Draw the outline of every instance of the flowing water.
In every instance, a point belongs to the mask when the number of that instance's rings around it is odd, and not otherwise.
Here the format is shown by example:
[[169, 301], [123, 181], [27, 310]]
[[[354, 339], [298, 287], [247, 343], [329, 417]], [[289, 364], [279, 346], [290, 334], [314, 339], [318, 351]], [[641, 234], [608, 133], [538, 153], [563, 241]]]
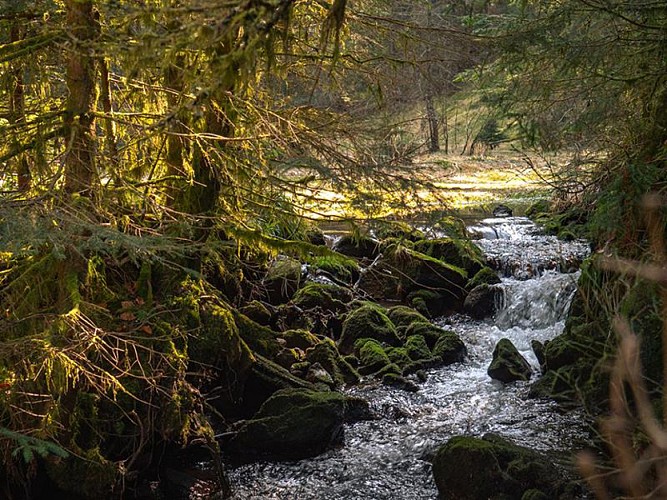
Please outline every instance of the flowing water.
[[374, 383], [353, 388], [350, 392], [369, 401], [378, 418], [345, 427], [345, 445], [315, 458], [293, 462], [249, 464], [229, 471], [237, 499], [349, 500], [353, 499], [396, 500], [437, 499], [437, 491], [431, 475], [429, 458], [438, 447], [454, 435], [495, 432], [521, 444], [547, 452], [558, 460], [564, 460], [586, 440], [588, 430], [583, 415], [575, 411], [563, 412], [553, 403], [526, 398], [528, 383], [501, 384], [489, 378], [486, 372], [496, 342], [503, 337], [509, 338], [533, 366], [537, 375], [537, 362], [530, 346], [531, 339], [546, 341], [561, 333], [578, 276], [577, 265], [587, 252], [587, 246], [580, 242], [565, 243], [541, 234], [536, 226], [524, 218], [486, 219], [470, 229], [477, 242], [502, 277], [503, 298], [494, 320], [474, 321], [464, 315], [442, 319], [436, 323], [458, 333], [466, 344], [469, 354], [466, 362], [428, 371], [428, 380], [421, 385], [419, 393], [409, 393]]

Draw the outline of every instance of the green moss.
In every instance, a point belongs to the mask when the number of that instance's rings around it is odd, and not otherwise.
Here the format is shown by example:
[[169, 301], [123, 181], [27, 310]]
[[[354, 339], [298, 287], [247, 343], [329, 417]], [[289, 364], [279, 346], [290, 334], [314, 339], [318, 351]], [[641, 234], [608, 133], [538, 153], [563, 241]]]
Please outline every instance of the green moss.
[[423, 240], [415, 244], [414, 250], [416, 251], [465, 270], [471, 276], [480, 270], [484, 265], [484, 259], [480, 249], [469, 240], [465, 239], [443, 238], [432, 240]]
[[71, 455], [67, 458], [61, 458], [44, 461], [48, 476], [58, 488], [70, 494], [90, 499], [107, 497], [113, 486], [119, 473], [116, 464], [104, 457], [98, 448], [93, 448], [88, 450], [78, 450], [77, 455]]
[[332, 256], [316, 256], [311, 259], [310, 262], [311, 267], [316, 270], [321, 270], [344, 282], [348, 283], [352, 282], [359, 273], [359, 265], [355, 260], [341, 255], [336, 255]]
[[349, 313], [344, 321], [341, 336], [339, 343], [339, 349], [342, 353], [347, 354], [351, 352], [354, 344], [357, 339], [366, 337], [374, 339], [380, 342], [395, 346], [400, 345], [401, 341], [397, 335], [395, 326], [387, 316], [384, 309], [378, 305], [367, 303]]
[[479, 271], [477, 272], [469, 282], [467, 288], [472, 289], [481, 284], [491, 285], [500, 283], [501, 281], [496, 271], [488, 267], [484, 267]]
[[389, 318], [394, 324], [397, 327], [409, 327], [411, 324], [416, 322], [421, 323], [430, 323], [426, 317], [414, 309], [406, 306], [394, 306], [388, 310], [387, 314]]
[[447, 331], [442, 328], [437, 326], [429, 322], [426, 323], [422, 322], [414, 322], [407, 327], [406, 334], [408, 337], [417, 335], [424, 338], [429, 349], [433, 349], [436, 343]]
[[400, 240], [417, 241], [423, 239], [425, 237], [423, 232], [415, 228], [404, 222], [396, 221], [378, 221], [375, 230], [375, 234], [380, 240], [384, 240], [388, 238], [395, 238]]
[[379, 342], [373, 339], [369, 339], [361, 345], [359, 349], [359, 358], [361, 366], [359, 370], [360, 373], [365, 375], [375, 373], [391, 363], [389, 358]]
[[234, 319], [241, 337], [252, 351], [268, 358], [274, 358], [282, 348], [281, 344], [277, 340], [278, 334], [270, 329], [251, 320], [247, 316], [235, 311], [234, 315]]
[[239, 311], [253, 321], [261, 325], [266, 326], [270, 324], [272, 315], [271, 311], [262, 303], [260, 301], [254, 300], [239, 309]]
[[355, 384], [359, 382], [360, 377], [358, 372], [344, 359], [340, 355], [333, 341], [327, 338], [322, 341], [307, 351], [306, 355], [308, 360], [312, 363], [319, 363], [332, 377], [336, 385], [351, 384]]
[[346, 397], [336, 392], [321, 392], [299, 389], [289, 389], [277, 392], [264, 403], [254, 417], [242, 424], [236, 435], [232, 438], [226, 447], [227, 451], [242, 461], [260, 459], [300, 459], [319, 454], [340, 441], [346, 408]]
[[289, 330], [279, 333], [277, 337], [284, 339], [286, 342], [285, 346], [289, 348], [298, 348], [304, 350], [317, 345], [320, 341], [316, 336], [307, 330], [298, 329], [296, 330]]
[[417, 385], [403, 376], [399, 374], [395, 373], [385, 373], [382, 378], [382, 383], [385, 385], [395, 387], [399, 389], [404, 390], [410, 392], [417, 392], [419, 389]]
[[385, 350], [391, 362], [399, 366], [399, 367], [403, 367], [411, 363], [413, 361], [408, 354], [407, 350], [403, 347], [392, 347]]
[[492, 361], [487, 371], [490, 377], [506, 383], [518, 380], [529, 380], [532, 371], [529, 364], [518, 351], [512, 342], [507, 337], [499, 340], [494, 349]]
[[302, 281], [302, 266], [300, 262], [294, 259], [284, 256], [280, 256], [272, 262], [267, 271], [263, 284], [266, 290], [268, 301], [273, 304], [279, 304], [285, 302], [291, 298], [300, 286]]
[[405, 349], [407, 353], [411, 360], [416, 361], [431, 358], [431, 353], [427, 345], [426, 341], [422, 335], [410, 335], [405, 344]]
[[137, 295], [143, 299], [148, 306], [152, 305], [153, 301], [152, 271], [152, 267], [150, 261], [144, 261], [140, 267], [139, 276], [136, 283]]
[[296, 293], [293, 299], [293, 303], [297, 306], [303, 309], [309, 309], [319, 307], [326, 311], [339, 312], [346, 310], [346, 304], [352, 300], [353, 296], [351, 291], [346, 288], [333, 284], [327, 284], [315, 282], [309, 282]]
[[434, 228], [443, 232], [450, 238], [464, 240], [469, 238], [465, 222], [461, 219], [456, 217], [446, 216], [435, 223]]
[[444, 364], [450, 364], [458, 362], [462, 362], [467, 354], [467, 350], [464, 343], [462, 341], [454, 332], [444, 330], [436, 342], [432, 350], [433, 355], [441, 359]]

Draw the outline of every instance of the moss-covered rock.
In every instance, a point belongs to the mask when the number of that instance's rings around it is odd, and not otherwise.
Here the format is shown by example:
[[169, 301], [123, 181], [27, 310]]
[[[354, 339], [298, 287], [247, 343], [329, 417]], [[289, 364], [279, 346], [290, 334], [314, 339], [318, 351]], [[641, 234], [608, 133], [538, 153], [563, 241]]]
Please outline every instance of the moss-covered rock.
[[267, 300], [272, 304], [276, 305], [286, 302], [291, 299], [300, 286], [303, 280], [302, 264], [297, 260], [284, 256], [278, 256], [275, 260], [271, 262], [265, 276], [262, 281], [263, 286], [266, 291]]
[[463, 362], [468, 353], [464, 343], [456, 333], [445, 330], [444, 329], [433, 348], [432, 351], [433, 356], [441, 359], [443, 364], [447, 365], [459, 362]]
[[274, 315], [272, 327], [280, 331], [299, 329], [311, 331], [314, 331], [316, 324], [315, 318], [309, 312], [304, 310], [293, 303], [289, 302], [278, 306]]
[[463, 269], [467, 272], [469, 276], [473, 276], [484, 267], [484, 259], [480, 249], [469, 240], [465, 239], [445, 238], [431, 240], [423, 240], [415, 243], [414, 250]]
[[407, 337], [416, 335], [421, 336], [424, 338], [429, 349], [433, 349], [435, 345], [442, 335], [446, 334], [447, 331], [440, 327], [429, 322], [425, 323], [421, 322], [414, 322], [408, 326], [405, 333]]
[[327, 275], [341, 282], [350, 284], [355, 282], [359, 277], [360, 270], [359, 265], [355, 260], [342, 255], [338, 255], [334, 254], [333, 256], [316, 256], [310, 260], [310, 270], [312, 274], [319, 275]]
[[402, 296], [401, 287], [401, 278], [397, 269], [384, 259], [380, 259], [362, 271], [356, 286], [369, 297], [376, 301], [389, 300], [401, 300]]
[[492, 285], [501, 283], [501, 280], [497, 272], [489, 267], [486, 266], [481, 269], [473, 276], [468, 285], [468, 289], [472, 289], [479, 285], [485, 284], [488, 285]]
[[379, 248], [378, 241], [368, 236], [356, 235], [345, 235], [341, 237], [334, 243], [333, 250], [349, 257], [373, 259], [379, 254]]
[[272, 316], [272, 312], [266, 305], [259, 301], [255, 300], [238, 309], [243, 314], [253, 321], [263, 326], [268, 326], [271, 324]]
[[367, 339], [359, 346], [358, 350], [360, 363], [359, 373], [363, 375], [373, 374], [378, 372], [391, 363], [390, 359], [380, 343], [373, 339]]
[[397, 346], [401, 344], [400, 338], [397, 335], [395, 326], [387, 316], [384, 309], [378, 305], [367, 303], [348, 313], [343, 325], [342, 333], [338, 346], [341, 353], [348, 354], [352, 351], [355, 341], [361, 338], [371, 338], [388, 345]]
[[274, 360], [277, 364], [283, 367], [283, 368], [290, 369], [292, 365], [301, 361], [303, 357], [303, 353], [300, 349], [288, 348], [284, 348], [277, 354]]
[[396, 221], [381, 221], [377, 223], [377, 227], [375, 230], [375, 236], [381, 240], [384, 240], [388, 238], [392, 238], [411, 241], [418, 241], [424, 239], [425, 237], [424, 233], [404, 222]]
[[302, 389], [288, 389], [277, 392], [263, 404], [253, 418], [242, 423], [232, 438], [225, 446], [225, 450], [240, 462], [253, 461], [258, 459], [271, 460], [294, 460], [314, 456], [323, 452], [342, 441], [346, 402], [345, 396], [335, 392], [318, 392]]
[[247, 316], [235, 311], [234, 314], [234, 321], [238, 328], [239, 335], [252, 351], [268, 358], [273, 359], [282, 348], [282, 344], [278, 340], [278, 334], [269, 328], [261, 325], [251, 320]]
[[464, 240], [470, 239], [465, 222], [461, 219], [456, 217], [446, 216], [438, 220], [434, 225], [435, 229], [443, 233], [448, 237], [453, 239]]
[[481, 438], [465, 436], [458, 436], [451, 439], [437, 451], [433, 464], [433, 474], [442, 500], [465, 500], [521, 498], [523, 494], [530, 490], [536, 490], [545, 494], [549, 498], [558, 498], [566, 489], [567, 483], [559, 469], [544, 456], [530, 449], [516, 445], [496, 435], [488, 434]]
[[391, 362], [397, 365], [402, 368], [409, 364], [413, 361], [408, 354], [405, 347], [390, 347], [385, 350]]
[[494, 349], [492, 361], [487, 371], [488, 375], [492, 378], [502, 382], [507, 383], [519, 380], [527, 380], [531, 377], [532, 370], [529, 364], [526, 360], [518, 351], [512, 342], [506, 338], [499, 340]]
[[387, 314], [389, 318], [396, 327], [409, 327], [413, 322], [430, 324], [429, 320], [423, 315], [414, 309], [406, 306], [395, 306], [387, 310]]
[[496, 287], [485, 284], [480, 284], [471, 290], [465, 299], [464, 304], [464, 311], [470, 316], [475, 319], [481, 319], [492, 316], [496, 313], [497, 307], [502, 290]]
[[326, 311], [337, 312], [343, 312], [346, 308], [346, 304], [352, 301], [353, 297], [352, 292], [348, 289], [338, 285], [315, 282], [308, 282], [294, 295], [293, 304], [303, 309], [311, 309], [316, 307], [320, 307]]
[[360, 378], [359, 374], [354, 367], [349, 364], [344, 358], [342, 358], [335, 345], [330, 339], [325, 339], [306, 352], [306, 359], [312, 363], [318, 363], [325, 368], [332, 377], [336, 385], [339, 386], [346, 384], [350, 385], [358, 383]]
[[428, 359], [432, 357], [431, 352], [428, 347], [425, 338], [421, 335], [410, 335], [405, 344], [405, 349], [407, 353], [411, 360], [416, 361], [424, 359]]
[[285, 348], [298, 348], [304, 350], [304, 351], [318, 344], [320, 341], [316, 336], [309, 331], [300, 329], [295, 330], [287, 330], [276, 335], [285, 341]]
[[100, 452], [99, 448], [93, 448], [88, 450], [78, 450], [79, 456], [71, 455], [66, 458], [55, 458], [44, 461], [46, 468], [47, 475], [59, 489], [69, 494], [68, 498], [95, 499], [107, 497], [115, 483], [117, 475], [120, 471], [115, 463], [105, 458]]
[[430, 290], [418, 290], [410, 293], [406, 300], [409, 305], [421, 314], [430, 318], [434, 318], [453, 311], [458, 307], [458, 301], [455, 301], [452, 308], [451, 300], [447, 300], [444, 296], [437, 292]]

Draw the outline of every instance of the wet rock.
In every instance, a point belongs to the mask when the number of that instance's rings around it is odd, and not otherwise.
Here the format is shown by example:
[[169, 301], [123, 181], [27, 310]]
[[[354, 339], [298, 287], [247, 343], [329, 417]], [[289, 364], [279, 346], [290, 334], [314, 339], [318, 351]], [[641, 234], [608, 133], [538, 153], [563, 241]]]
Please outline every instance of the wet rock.
[[324, 311], [339, 312], [345, 311], [347, 303], [351, 302], [353, 298], [352, 292], [347, 288], [334, 284], [314, 282], [308, 282], [294, 295], [293, 304], [303, 309], [311, 309], [317, 307], [321, 307]]
[[239, 462], [246, 462], [260, 459], [267, 460], [296, 460], [317, 455], [342, 441], [346, 404], [346, 397], [336, 392], [318, 392], [305, 389], [285, 389], [277, 392], [263, 404], [253, 418], [242, 423], [224, 448], [231, 455]]
[[394, 267], [384, 260], [380, 259], [362, 271], [356, 286], [361, 291], [374, 300], [401, 300], [400, 275]]
[[285, 347], [290, 348], [297, 348], [305, 350], [318, 344], [320, 341], [316, 336], [307, 330], [298, 329], [294, 330], [288, 330], [280, 333], [278, 338], [281, 338], [285, 340]]
[[337, 386], [341, 386], [345, 384], [351, 385], [359, 382], [360, 376], [356, 369], [342, 357], [331, 339], [324, 339], [306, 352], [306, 359], [311, 362], [320, 364], [331, 376]]
[[264, 326], [269, 326], [272, 318], [272, 312], [267, 305], [255, 299], [239, 309], [239, 312], [245, 315], [253, 321]]
[[494, 315], [497, 310], [497, 304], [502, 293], [501, 289], [494, 286], [490, 286], [486, 284], [481, 284], [472, 289], [464, 301], [464, 311], [470, 316], [475, 319], [483, 319]]
[[423, 315], [421, 313], [410, 307], [404, 306], [394, 306], [388, 310], [387, 314], [389, 318], [396, 327], [398, 335], [403, 339], [407, 338], [405, 334], [408, 327], [415, 323], [430, 324], [429, 320]]
[[507, 383], [519, 380], [528, 380], [532, 372], [530, 365], [518, 351], [514, 345], [509, 339], [503, 338], [496, 345], [494, 349], [492, 361], [487, 371], [488, 375], [492, 378], [502, 382]]
[[295, 349], [290, 349], [286, 348], [281, 350], [275, 357], [275, 362], [281, 366], [288, 369], [294, 364], [300, 361], [303, 356], [303, 352], [299, 350]]
[[495, 207], [492, 212], [494, 217], [502, 218], [506, 217], [510, 217], [514, 214], [511, 208], [505, 205], [502, 205], [502, 204]]
[[266, 291], [266, 295], [269, 303], [276, 305], [286, 302], [293, 296], [303, 281], [303, 274], [301, 262], [285, 256], [278, 256], [270, 265], [264, 278], [262, 283]]
[[367, 236], [360, 236], [344, 235], [336, 241], [333, 247], [333, 250], [344, 255], [357, 258], [366, 258], [372, 260], [378, 256], [379, 252], [379, 242]]
[[409, 392], [418, 392], [419, 388], [416, 384], [403, 376], [397, 374], [391, 373], [386, 373], [382, 378], [382, 383], [385, 385]]
[[524, 493], [534, 490], [544, 493], [549, 498], [557, 498], [566, 491], [566, 482], [559, 469], [544, 456], [530, 449], [514, 444], [498, 435], [488, 434], [481, 438], [465, 436], [458, 436], [451, 439], [437, 451], [433, 464], [433, 474], [442, 500], [465, 500], [521, 498]]
[[409, 356], [405, 347], [390, 347], [385, 350], [391, 362], [397, 364], [400, 368], [404, 367], [413, 362], [413, 361]]
[[316, 384], [321, 383], [326, 385], [330, 387], [334, 387], [335, 383], [332, 377], [329, 373], [321, 364], [316, 362], [310, 366], [307, 372], [306, 376], [306, 380], [312, 383]]
[[444, 329], [440, 336], [436, 342], [432, 350], [433, 355], [441, 360], [444, 365], [447, 365], [459, 362], [463, 362], [468, 353], [464, 343], [456, 333], [445, 330]]
[[431, 352], [428, 347], [425, 338], [421, 335], [411, 335], [407, 340], [405, 344], [405, 348], [406, 352], [410, 359], [414, 361], [418, 361], [424, 359], [431, 359]]
[[485, 266], [476, 273], [470, 281], [468, 285], [468, 289], [472, 289], [481, 284], [492, 285], [501, 283], [501, 280], [497, 272], [489, 267]]
[[354, 345], [357, 340], [361, 338], [370, 338], [389, 345], [396, 346], [401, 345], [401, 340], [397, 335], [395, 326], [387, 316], [384, 309], [380, 305], [369, 303], [365, 303], [349, 313], [344, 322], [341, 337], [339, 341], [338, 347], [341, 353], [346, 354], [351, 353]]
[[537, 340], [533, 339], [531, 342], [531, 347], [536, 357], [541, 368], [544, 369], [545, 362], [545, 358], [544, 351], [545, 348], [543, 343]]
[[378, 372], [391, 363], [391, 361], [380, 343], [373, 339], [360, 339], [355, 345], [355, 350], [357, 350], [360, 362], [359, 372], [363, 375], [373, 374]]
[[474, 276], [484, 265], [484, 258], [479, 248], [466, 239], [446, 238], [441, 238], [430, 240], [423, 240], [415, 243], [414, 250], [421, 253], [455, 266], [466, 271], [469, 276]]

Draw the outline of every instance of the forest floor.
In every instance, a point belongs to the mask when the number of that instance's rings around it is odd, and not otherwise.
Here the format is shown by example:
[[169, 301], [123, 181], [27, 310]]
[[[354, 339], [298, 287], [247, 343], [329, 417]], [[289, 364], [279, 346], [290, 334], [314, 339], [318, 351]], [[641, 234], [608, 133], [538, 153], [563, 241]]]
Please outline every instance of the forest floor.
[[[358, 219], [379, 218], [412, 218], [433, 212], [463, 215], [487, 213], [497, 204], [509, 205], [517, 214], [521, 214], [537, 200], [548, 198], [553, 171], [548, 163], [531, 158], [530, 162], [517, 151], [502, 150], [476, 156], [439, 153], [426, 154], [416, 157], [409, 167], [409, 173], [414, 182], [413, 189], [397, 190], [388, 189], [382, 195], [382, 201], [371, 201], [371, 197], [366, 198], [339, 191], [335, 186], [326, 186], [316, 191], [308, 191], [318, 200], [310, 206], [317, 217], [328, 218]], [[392, 175], [396, 177], [407, 174], [404, 169]]]

